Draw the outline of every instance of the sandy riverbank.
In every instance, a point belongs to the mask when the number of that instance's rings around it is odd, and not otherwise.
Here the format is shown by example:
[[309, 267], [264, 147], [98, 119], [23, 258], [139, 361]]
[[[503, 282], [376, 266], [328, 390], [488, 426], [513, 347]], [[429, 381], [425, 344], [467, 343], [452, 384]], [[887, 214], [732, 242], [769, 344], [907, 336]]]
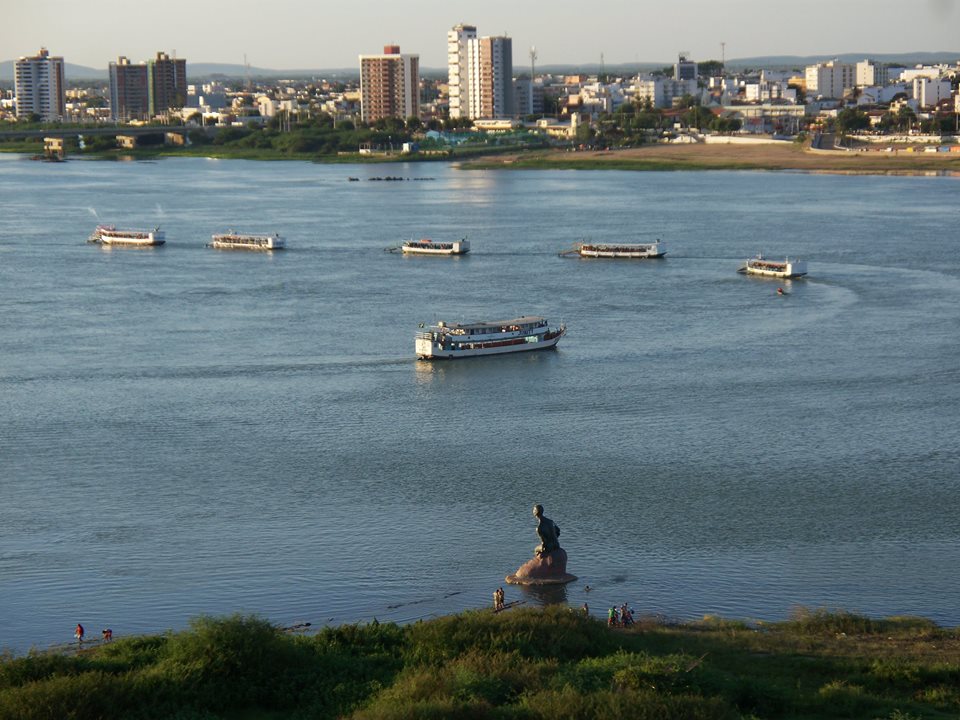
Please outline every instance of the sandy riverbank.
[[784, 170], [848, 174], [905, 174], [960, 173], [960, 153], [886, 152], [877, 150], [813, 152], [794, 143], [747, 145], [654, 145], [610, 151], [536, 151], [481, 158], [462, 163], [465, 168], [570, 169], [671, 170]]

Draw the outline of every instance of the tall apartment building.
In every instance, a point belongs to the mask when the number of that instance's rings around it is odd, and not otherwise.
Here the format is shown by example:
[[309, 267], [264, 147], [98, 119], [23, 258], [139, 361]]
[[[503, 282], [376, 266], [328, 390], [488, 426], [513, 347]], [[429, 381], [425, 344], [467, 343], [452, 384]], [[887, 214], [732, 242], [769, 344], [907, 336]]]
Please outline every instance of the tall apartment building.
[[499, 119], [512, 117], [517, 114], [514, 99], [514, 85], [512, 75], [512, 40], [508, 37], [478, 37], [475, 26], [460, 24], [448, 32], [448, 80], [451, 118], [488, 119]]
[[467, 110], [469, 87], [467, 57], [467, 48], [468, 42], [477, 38], [476, 26], [460, 24], [448, 31], [448, 76], [449, 98], [449, 118], [455, 118], [467, 117]]
[[169, 58], [166, 53], [158, 52], [156, 58], [147, 62], [149, 104], [148, 111], [150, 117], [163, 113], [170, 109], [178, 109], [186, 106], [187, 92], [186, 59]]
[[473, 118], [495, 119], [512, 117], [515, 113], [512, 76], [512, 38], [500, 36], [492, 37], [488, 36], [470, 40], [467, 48], [469, 85], [468, 98], [468, 117]]
[[805, 72], [806, 90], [808, 97], [842, 98], [847, 90], [855, 87], [857, 83], [856, 65], [844, 63], [834, 60], [806, 67]]
[[50, 57], [46, 48], [41, 48], [37, 56], [29, 57], [20, 57], [15, 64], [16, 113], [18, 118], [28, 118], [35, 113], [44, 121], [54, 121], [63, 117], [66, 109], [65, 102], [64, 62], [62, 57]]
[[888, 68], [884, 65], [878, 64], [868, 59], [856, 63], [856, 87], [866, 87], [881, 86], [887, 84], [888, 80]]
[[385, 118], [397, 118], [420, 117], [419, 94], [419, 55], [411, 54], [401, 54], [399, 46], [387, 45], [382, 55], [360, 55], [360, 69], [361, 121], [369, 123]]
[[146, 63], [131, 64], [128, 58], [120, 56], [116, 62], [109, 62], [110, 98], [111, 117], [115, 121], [145, 120], [149, 118], [150, 106], [150, 83], [148, 77], [148, 68]]

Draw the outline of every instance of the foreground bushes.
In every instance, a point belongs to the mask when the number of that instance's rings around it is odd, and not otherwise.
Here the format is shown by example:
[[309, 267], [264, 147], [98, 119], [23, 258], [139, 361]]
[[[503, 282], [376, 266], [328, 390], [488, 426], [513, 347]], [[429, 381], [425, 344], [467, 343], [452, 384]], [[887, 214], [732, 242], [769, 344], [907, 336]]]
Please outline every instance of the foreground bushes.
[[323, 629], [313, 637], [287, 635], [257, 617], [199, 618], [185, 632], [156, 637], [124, 639], [74, 655], [40, 654], [0, 660], [0, 719], [65, 718], [330, 718], [348, 716], [360, 719], [421, 718], [494, 718], [558, 720], [580, 718], [728, 719], [757, 717], [956, 718], [960, 710], [960, 635], [923, 621], [909, 619], [878, 621], [843, 613], [808, 613], [760, 630], [720, 621], [677, 627], [647, 624], [630, 631], [613, 630], [562, 607], [504, 613], [474, 612], [406, 626], [372, 624]]

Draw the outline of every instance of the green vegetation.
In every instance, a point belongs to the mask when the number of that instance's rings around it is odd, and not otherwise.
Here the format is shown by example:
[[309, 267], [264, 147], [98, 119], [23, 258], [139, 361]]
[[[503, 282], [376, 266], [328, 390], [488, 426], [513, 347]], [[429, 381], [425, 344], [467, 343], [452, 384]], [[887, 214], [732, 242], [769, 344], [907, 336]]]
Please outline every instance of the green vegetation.
[[162, 636], [124, 639], [71, 654], [41, 653], [0, 659], [0, 718], [337, 718], [486, 718], [559, 720], [578, 718], [734, 719], [739, 718], [956, 718], [960, 710], [960, 633], [915, 618], [876, 620], [846, 613], [803, 612], [787, 622], [754, 627], [713, 618], [677, 627], [644, 620], [629, 630], [613, 629], [563, 607], [495, 613], [476, 611], [405, 626], [374, 623], [323, 629], [313, 636], [287, 634], [258, 618], [195, 619], [188, 631]]

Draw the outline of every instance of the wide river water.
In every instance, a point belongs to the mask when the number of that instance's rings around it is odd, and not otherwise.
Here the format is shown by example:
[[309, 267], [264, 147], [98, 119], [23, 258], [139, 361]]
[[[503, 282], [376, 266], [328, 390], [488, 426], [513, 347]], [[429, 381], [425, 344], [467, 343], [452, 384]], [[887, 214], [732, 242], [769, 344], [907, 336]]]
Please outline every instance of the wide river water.
[[[535, 502], [559, 525], [576, 583], [547, 596], [507, 586], [506, 601], [588, 603], [598, 616], [612, 603], [630, 602], [638, 613], [686, 619], [712, 613], [749, 620], [786, 618], [796, 607], [843, 609], [875, 616], [916, 613], [948, 625], [960, 624], [960, 202], [960, 179], [940, 177], [861, 177], [760, 172], [468, 171], [440, 163], [348, 166], [193, 159], [46, 164], [7, 155], [0, 162], [0, 645], [17, 652], [69, 640], [75, 623], [123, 634], [180, 629], [198, 614], [256, 613], [280, 624], [411, 620], [491, 604], [491, 592], [533, 552]], [[534, 313], [570, 327], [556, 351], [435, 363], [414, 359], [414, 335], [420, 322], [499, 319]], [[649, 241], [661, 237], [670, 254], [662, 261], [579, 260], [557, 256], [579, 239]], [[158, 249], [106, 249], [84, 242], [99, 220], [125, 226], [163, 226], [168, 244]], [[809, 278], [786, 283], [737, 275], [742, 260], [761, 251], [769, 257], [799, 256], [808, 260]], [[210, 234], [228, 229], [282, 233], [289, 249], [271, 254], [211, 250]], [[413, 236], [452, 240], [467, 235], [474, 251], [463, 258], [406, 257], [383, 250]], [[409, 182], [371, 182], [389, 174]]]

